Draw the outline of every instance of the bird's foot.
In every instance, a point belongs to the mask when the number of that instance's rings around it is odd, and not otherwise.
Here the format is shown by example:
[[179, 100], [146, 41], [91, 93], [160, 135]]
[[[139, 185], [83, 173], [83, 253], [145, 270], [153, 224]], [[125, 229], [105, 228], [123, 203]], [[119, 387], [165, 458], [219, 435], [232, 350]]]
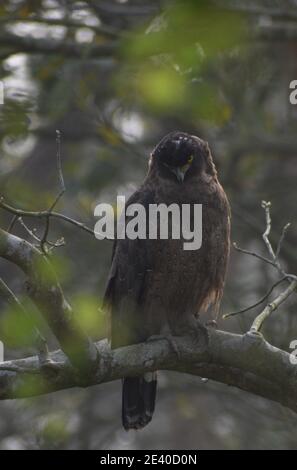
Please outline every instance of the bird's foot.
[[176, 341], [173, 335], [169, 334], [165, 334], [167, 335], [153, 335], [148, 338], [147, 342], [162, 340], [166, 340], [169, 344], [172, 349], [176, 355], [179, 360], [180, 358], [180, 352], [177, 345]]
[[207, 345], [209, 341], [209, 332], [207, 326], [202, 323], [197, 319], [195, 319], [195, 321], [191, 323], [188, 327], [189, 335], [193, 337], [197, 341], [198, 345], [202, 345], [201, 346], [205, 343], [205, 345]]

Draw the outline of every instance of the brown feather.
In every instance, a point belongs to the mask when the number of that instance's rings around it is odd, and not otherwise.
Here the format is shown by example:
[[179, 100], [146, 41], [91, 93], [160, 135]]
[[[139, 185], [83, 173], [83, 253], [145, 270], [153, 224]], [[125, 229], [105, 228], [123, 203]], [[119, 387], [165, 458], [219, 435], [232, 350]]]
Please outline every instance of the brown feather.
[[[191, 326], [197, 314], [206, 311], [211, 304], [216, 315], [222, 298], [230, 246], [230, 214], [228, 201], [224, 191], [218, 180], [216, 171], [209, 148], [207, 143], [196, 137], [183, 133], [177, 132], [165, 137], [153, 152], [150, 158], [148, 174], [139, 190], [135, 192], [127, 204], [142, 203], [148, 211], [149, 204], [203, 204], [202, 245], [199, 250], [188, 251], [183, 249], [184, 240], [148, 240], [117, 240], [111, 270], [105, 296], [111, 305], [112, 325], [112, 348], [143, 341], [149, 337], [169, 330], [172, 335], [180, 335], [186, 333]], [[194, 152], [194, 161], [187, 173], [183, 184], [179, 184], [168, 168], [168, 163], [176, 166], [183, 164], [189, 153]], [[140, 415], [138, 424], [144, 422]], [[134, 428], [137, 423], [133, 414]]]

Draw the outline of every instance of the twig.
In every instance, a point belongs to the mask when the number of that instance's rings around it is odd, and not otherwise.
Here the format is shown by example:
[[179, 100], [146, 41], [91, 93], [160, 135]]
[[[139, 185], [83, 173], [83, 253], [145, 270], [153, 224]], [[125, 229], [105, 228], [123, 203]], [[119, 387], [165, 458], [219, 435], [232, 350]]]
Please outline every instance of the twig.
[[56, 130], [57, 153], [57, 165], [58, 175], [60, 182], [61, 189], [54, 201], [48, 210], [49, 214], [46, 218], [45, 224], [45, 228], [44, 233], [41, 239], [40, 244], [41, 249], [44, 254], [47, 254], [47, 250], [46, 247], [50, 224], [50, 215], [60, 199], [64, 194], [66, 190], [62, 169], [61, 158], [61, 134], [59, 130]]
[[253, 332], [259, 332], [262, 327], [264, 322], [271, 314], [274, 311], [296, 290], [297, 285], [297, 281], [296, 280], [292, 282], [291, 282], [287, 289], [283, 292], [273, 301], [268, 304], [265, 308], [255, 319], [251, 327], [250, 331]]
[[270, 241], [269, 237], [271, 230], [271, 217], [270, 210], [271, 204], [270, 202], [262, 201], [261, 205], [265, 211], [266, 228], [262, 236], [263, 239], [271, 259], [265, 257], [254, 252], [240, 248], [235, 242], [233, 244], [234, 248], [238, 251], [255, 257], [276, 268], [283, 277], [287, 278], [288, 282], [293, 280], [297, 280], [297, 276], [293, 274], [286, 273], [282, 267], [278, 259], [279, 254], [287, 231], [290, 225], [289, 223], [284, 227], [278, 244], [276, 254], [274, 251]]
[[268, 264], [273, 265], [271, 266], [275, 267], [275, 263], [267, 258], [255, 252], [244, 249], [239, 247], [236, 242], [233, 242], [233, 246], [236, 250], [240, 252], [257, 258], [263, 261]]
[[273, 261], [274, 260], [276, 259], [275, 254], [271, 244], [269, 240], [269, 237], [271, 229], [271, 216], [270, 212], [271, 202], [268, 202], [263, 200], [261, 204], [261, 205], [265, 212], [266, 224], [266, 228], [262, 236], [270, 255]]
[[15, 215], [19, 216], [23, 216], [39, 218], [45, 218], [49, 216], [55, 218], [63, 220], [81, 229], [94, 236], [94, 231], [83, 223], [69, 217], [63, 214], [54, 211], [50, 212], [48, 210], [38, 211], [31, 211], [19, 209], [13, 207], [4, 202], [4, 198], [3, 195], [0, 199], [0, 207]]
[[7, 229], [7, 232], [10, 233], [11, 233], [12, 230], [18, 218], [16, 215], [14, 215]]
[[59, 180], [61, 188], [61, 189], [52, 205], [51, 206], [49, 210], [51, 212], [55, 207], [60, 199], [64, 194], [66, 190], [63, 174], [62, 170], [61, 153], [61, 132], [58, 130], [56, 130], [57, 153], [57, 167]]
[[19, 217], [28, 217], [45, 218], [45, 228], [44, 233], [40, 241], [40, 247], [43, 254], [47, 255], [48, 251], [46, 247], [46, 243], [53, 247], [60, 246], [65, 243], [54, 244], [47, 241], [51, 217], [61, 219], [81, 229], [94, 236], [94, 231], [83, 223], [77, 221], [69, 217], [54, 211], [53, 210], [65, 192], [66, 190], [62, 169], [61, 156], [61, 134], [59, 130], [56, 130], [57, 154], [57, 167], [59, 180], [61, 188], [58, 194], [49, 209], [40, 211], [30, 211], [18, 209], [11, 206], [4, 202], [4, 197], [0, 195], [0, 207], [14, 215], [8, 231], [11, 232], [12, 228]]
[[276, 268], [283, 276], [281, 280], [274, 284], [268, 293], [259, 301], [255, 304], [238, 312], [234, 312], [224, 315], [224, 318], [248, 311], [262, 303], [271, 293], [276, 286], [285, 280], [289, 282], [289, 285], [286, 290], [279, 295], [274, 301], [269, 303], [265, 308], [255, 319], [250, 330], [252, 332], [258, 332], [261, 328], [265, 320], [273, 311], [277, 309], [280, 304], [286, 300], [286, 299], [291, 293], [296, 292], [297, 282], [297, 276], [293, 274], [287, 274], [282, 267], [278, 259], [285, 236], [290, 224], [286, 224], [282, 231], [282, 233], [278, 243], [276, 254], [270, 242], [269, 237], [271, 230], [271, 217], [270, 210], [271, 204], [270, 202], [262, 201], [261, 205], [265, 212], [266, 227], [262, 237], [269, 253], [271, 259], [269, 259], [250, 251], [241, 249], [234, 243], [234, 247], [239, 251], [256, 257]]
[[6, 301], [11, 302], [13, 298], [14, 301], [14, 295], [10, 290], [6, 284], [3, 280], [4, 279], [0, 278], [0, 296], [6, 300]]
[[40, 246], [41, 250], [45, 255], [47, 254], [47, 250], [46, 246], [48, 233], [49, 231], [50, 220], [50, 216], [49, 214], [46, 218], [45, 223], [45, 228], [44, 233], [40, 241]]
[[229, 317], [244, 313], [255, 308], [265, 301], [270, 295], [276, 287], [282, 283], [283, 281], [287, 280], [287, 277], [283, 277], [283, 278], [274, 283], [269, 290], [262, 298], [252, 305], [241, 310], [228, 313], [223, 315], [222, 318], [225, 319]]
[[[265, 211], [266, 223], [266, 229], [262, 236], [271, 258], [275, 267], [282, 275], [287, 277], [286, 273], [282, 267], [278, 259], [278, 255], [280, 252], [281, 248], [285, 235], [286, 231], [288, 227], [288, 223], [286, 226], [287, 228], [284, 228], [277, 247], [277, 252], [275, 253], [270, 242], [269, 237], [271, 229], [271, 217], [270, 210], [271, 204], [270, 202], [262, 201], [262, 204], [261, 204]], [[289, 275], [293, 279], [297, 279], [297, 276]]]
[[73, 320], [73, 312], [64, 295], [53, 268], [48, 258], [42, 254], [39, 250], [23, 239], [8, 233], [0, 229], [0, 257], [5, 259], [20, 267], [27, 276], [26, 282], [27, 294], [43, 315], [50, 328], [60, 343], [63, 350], [73, 366], [86, 374], [91, 373], [98, 359], [98, 352], [89, 338], [76, 322]]
[[[41, 240], [36, 234], [35, 231], [36, 229], [31, 230], [24, 222], [22, 218], [23, 217], [17, 217], [17, 220], [26, 231], [32, 238], [38, 242], [38, 246], [40, 246]], [[63, 246], [65, 245], [65, 242], [63, 237], [62, 237], [55, 242], [52, 242], [48, 240], [45, 242], [53, 248]]]
[[24, 222], [22, 218], [23, 217], [18, 217], [17, 220], [20, 224], [31, 237], [40, 244], [40, 240], [36, 234], [35, 231], [35, 229], [31, 230]]
[[276, 256], [276, 260], [278, 260], [280, 254], [281, 248], [287, 232], [288, 230], [291, 225], [291, 223], [287, 223], [283, 228], [281, 236], [279, 240], [275, 256]]

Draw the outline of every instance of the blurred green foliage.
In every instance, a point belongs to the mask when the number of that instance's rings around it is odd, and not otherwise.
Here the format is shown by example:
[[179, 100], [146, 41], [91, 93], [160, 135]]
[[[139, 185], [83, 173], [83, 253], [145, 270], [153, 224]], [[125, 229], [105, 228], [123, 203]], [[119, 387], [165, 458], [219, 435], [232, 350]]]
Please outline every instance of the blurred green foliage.
[[106, 337], [107, 333], [107, 315], [103, 307], [100, 307], [99, 299], [97, 295], [92, 295], [84, 293], [79, 293], [71, 299], [73, 304], [75, 315], [75, 320], [79, 326], [91, 336], [98, 339]]
[[175, 2], [145, 30], [143, 28], [124, 43], [123, 55], [128, 67], [135, 66], [135, 76], [130, 80], [125, 81], [123, 77], [117, 78], [118, 90], [131, 101], [135, 102], [135, 98], [140, 100], [151, 111], [165, 114], [182, 112], [181, 116], [190, 121], [200, 119], [222, 124], [230, 119], [230, 110], [222, 98], [216, 84], [212, 83], [207, 75], [207, 70], [212, 61], [216, 61], [220, 55], [227, 52], [244, 43], [245, 35], [245, 17], [239, 13], [226, 10], [221, 10], [206, 1], [199, 2], [190, 0], [182, 2]]
[[[288, 21], [269, 13], [277, 9], [290, 13], [294, 1], [255, 0], [248, 2], [220, 2], [186, 0], [162, 2], [151, 0], [148, 5], [157, 9], [151, 14], [137, 15], [105, 12], [103, 2], [56, 2], [12, 0], [0, 4], [0, 27], [34, 42], [38, 47], [44, 39], [52, 47], [54, 41], [61, 41], [54, 53], [46, 50], [37, 54], [17, 38], [15, 46], [7, 45], [0, 33], [0, 78], [5, 83], [5, 104], [0, 106], [0, 194], [17, 207], [35, 210], [49, 208], [59, 191], [56, 157], [56, 128], [62, 132], [62, 164], [67, 191], [56, 209], [94, 227], [93, 208], [99, 201], [114, 203], [117, 193], [129, 195], [145, 176], [149, 154], [154, 146], [166, 133], [177, 129], [197, 134], [209, 142], [222, 182], [230, 198], [233, 218], [232, 238], [245, 247], [262, 250], [261, 237], [264, 227], [261, 199], [272, 200], [273, 225], [271, 239], [276, 247], [283, 224], [296, 221], [296, 147], [296, 111], [288, 102], [288, 85], [297, 75], [294, 31], [296, 19]], [[69, 391], [21, 403], [0, 403], [0, 448], [18, 445], [25, 448], [114, 448], [118, 445], [127, 448], [239, 448], [295, 448], [296, 417], [268, 402], [209, 382], [179, 374], [160, 374], [158, 412], [147, 432], [123, 436], [119, 430], [120, 400], [118, 384], [108, 384], [82, 391]], [[100, 306], [111, 258], [111, 242], [101, 242], [61, 221], [52, 220], [48, 237], [54, 241], [64, 236], [66, 246], [52, 250], [49, 256], [59, 279], [74, 309], [75, 321], [94, 338], [106, 336], [108, 315]], [[21, 276], [7, 263], [1, 261], [1, 274], [24, 303], [29, 317], [0, 303], [0, 339], [5, 341], [8, 356], [14, 357], [34, 344], [34, 325], [45, 332], [51, 348], [59, 347], [39, 315], [24, 297]], [[264, 295], [274, 278], [269, 268], [232, 253], [222, 312], [243, 308]], [[264, 335], [274, 344], [286, 348], [297, 332], [295, 308], [293, 303], [266, 324]], [[293, 223], [281, 253], [281, 259], [288, 271], [297, 273], [296, 227]], [[220, 324], [221, 328], [243, 333], [248, 329], [256, 311]], [[46, 391], [45, 384], [31, 376], [23, 383], [26, 394]], [[81, 28], [68, 24], [77, 21], [94, 35], [85, 49], [78, 39]], [[24, 218], [25, 223], [41, 237], [44, 232], [44, 220]], [[54, 278], [51, 268], [42, 262], [37, 273], [46, 284]], [[112, 53], [91, 55], [92, 46], [116, 44]], [[142, 7], [145, 1], [109, 2], [114, 8]], [[37, 244], [20, 224], [15, 223], [13, 232]], [[40, 18], [60, 19], [65, 27], [51, 25], [33, 20]], [[1, 210], [1, 227], [7, 228], [12, 217]], [[65, 44], [74, 44], [77, 54], [65, 52]], [[261, 14], [238, 12], [240, 8], [265, 11]], [[272, 33], [283, 30], [285, 34], [276, 41]], [[108, 29], [108, 35], [97, 30], [102, 25]], [[290, 30], [290, 40], [286, 40], [286, 30]]]

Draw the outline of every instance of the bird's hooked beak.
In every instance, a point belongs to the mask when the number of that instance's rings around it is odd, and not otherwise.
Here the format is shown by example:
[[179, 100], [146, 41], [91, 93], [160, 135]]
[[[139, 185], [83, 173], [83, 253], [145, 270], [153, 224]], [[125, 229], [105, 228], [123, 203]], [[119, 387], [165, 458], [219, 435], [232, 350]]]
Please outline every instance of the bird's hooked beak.
[[169, 167], [170, 169], [175, 175], [178, 181], [178, 182], [183, 183], [185, 175], [188, 170], [190, 166], [190, 164], [186, 164], [181, 167]]

